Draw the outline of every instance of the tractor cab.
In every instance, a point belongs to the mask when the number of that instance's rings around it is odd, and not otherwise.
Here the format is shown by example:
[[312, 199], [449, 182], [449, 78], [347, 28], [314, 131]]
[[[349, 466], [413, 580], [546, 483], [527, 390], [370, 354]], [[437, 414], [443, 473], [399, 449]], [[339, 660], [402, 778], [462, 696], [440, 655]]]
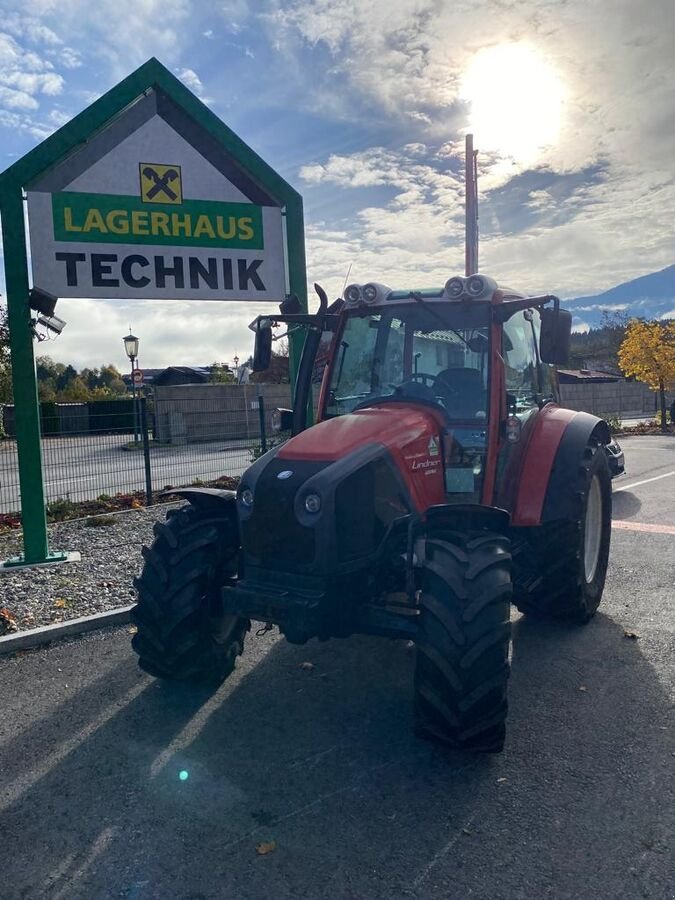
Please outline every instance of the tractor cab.
[[434, 405], [450, 422], [486, 423], [488, 411], [489, 329], [489, 311], [486, 304], [476, 305], [465, 311], [450, 303], [431, 306], [407, 302], [378, 309], [362, 307], [346, 312], [335, 346], [335, 360], [331, 368], [321, 418], [330, 418], [375, 404], [406, 402], [418, 402]]

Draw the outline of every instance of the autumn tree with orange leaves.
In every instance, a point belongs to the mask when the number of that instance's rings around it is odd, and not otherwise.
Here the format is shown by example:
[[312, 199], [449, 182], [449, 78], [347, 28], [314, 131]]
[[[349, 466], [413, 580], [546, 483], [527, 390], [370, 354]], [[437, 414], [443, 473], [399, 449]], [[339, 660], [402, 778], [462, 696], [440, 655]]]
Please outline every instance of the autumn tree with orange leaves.
[[645, 383], [654, 390], [658, 390], [660, 398], [661, 428], [666, 432], [666, 402], [665, 391], [675, 386], [675, 321], [658, 322], [654, 321], [631, 320], [627, 327], [625, 337], [618, 351], [619, 365], [625, 375], [634, 377], [638, 380]]

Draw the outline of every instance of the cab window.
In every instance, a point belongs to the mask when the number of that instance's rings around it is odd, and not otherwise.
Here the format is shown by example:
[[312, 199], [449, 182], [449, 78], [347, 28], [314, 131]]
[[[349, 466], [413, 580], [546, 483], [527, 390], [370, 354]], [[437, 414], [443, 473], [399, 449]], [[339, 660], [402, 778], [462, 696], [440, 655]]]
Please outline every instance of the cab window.
[[518, 415], [522, 413], [526, 414], [538, 407], [540, 392], [538, 372], [539, 361], [532, 322], [533, 314], [531, 310], [525, 310], [512, 315], [504, 325], [503, 355], [505, 363], [505, 379], [508, 404], [510, 411]]

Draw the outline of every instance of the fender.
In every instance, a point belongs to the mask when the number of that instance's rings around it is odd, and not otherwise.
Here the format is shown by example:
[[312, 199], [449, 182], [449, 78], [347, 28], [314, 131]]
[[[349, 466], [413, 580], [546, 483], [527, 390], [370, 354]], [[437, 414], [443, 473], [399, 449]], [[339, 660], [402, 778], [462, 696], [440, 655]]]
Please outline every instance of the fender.
[[486, 530], [508, 535], [510, 524], [510, 517], [508, 511], [495, 507], [489, 507], [476, 504], [438, 504], [429, 508], [426, 513], [426, 528], [452, 529], [464, 532], [471, 531], [482, 531]]
[[601, 444], [609, 443], [611, 439], [609, 427], [604, 420], [584, 412], [577, 412], [550, 404], [539, 413], [532, 436], [525, 451], [523, 463], [520, 472], [518, 493], [514, 507], [512, 525], [517, 526], [534, 526], [558, 519], [575, 517], [577, 475], [584, 450], [593, 435]]
[[200, 509], [216, 509], [223, 512], [228, 506], [236, 520], [236, 492], [229, 490], [210, 488], [189, 488], [171, 489], [163, 492], [159, 495], [164, 497], [175, 496], [185, 499]]

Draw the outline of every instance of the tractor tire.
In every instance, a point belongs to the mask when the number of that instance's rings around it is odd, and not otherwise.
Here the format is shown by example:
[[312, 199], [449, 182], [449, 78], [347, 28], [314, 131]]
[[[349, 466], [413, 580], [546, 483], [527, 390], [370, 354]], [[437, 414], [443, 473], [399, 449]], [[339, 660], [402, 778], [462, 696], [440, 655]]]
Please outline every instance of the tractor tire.
[[421, 570], [420, 612], [415, 679], [415, 717], [418, 734], [462, 750], [477, 752], [501, 752], [504, 743], [509, 669], [511, 583], [511, 559], [509, 538], [490, 532], [461, 533], [448, 531], [427, 539]]
[[222, 615], [219, 589], [235, 579], [237, 574], [239, 547], [236, 523], [226, 512], [199, 509], [189, 504], [168, 512], [165, 522], [154, 525], [155, 539], [151, 547], [144, 547], [142, 552], [145, 564], [140, 576], [134, 582], [139, 600], [131, 615], [137, 629], [131, 644], [139, 658], [139, 666], [154, 677], [172, 680], [204, 682], [214, 685], [221, 683], [234, 669], [236, 657], [243, 652], [243, 641], [250, 624], [249, 619]]
[[587, 623], [598, 609], [604, 588], [610, 548], [612, 499], [610, 474], [606, 454], [600, 445], [592, 443], [587, 446], [579, 466], [577, 495], [578, 513], [575, 519], [557, 521], [534, 528], [518, 529], [524, 533], [514, 540], [514, 604], [525, 614], [581, 624]]

